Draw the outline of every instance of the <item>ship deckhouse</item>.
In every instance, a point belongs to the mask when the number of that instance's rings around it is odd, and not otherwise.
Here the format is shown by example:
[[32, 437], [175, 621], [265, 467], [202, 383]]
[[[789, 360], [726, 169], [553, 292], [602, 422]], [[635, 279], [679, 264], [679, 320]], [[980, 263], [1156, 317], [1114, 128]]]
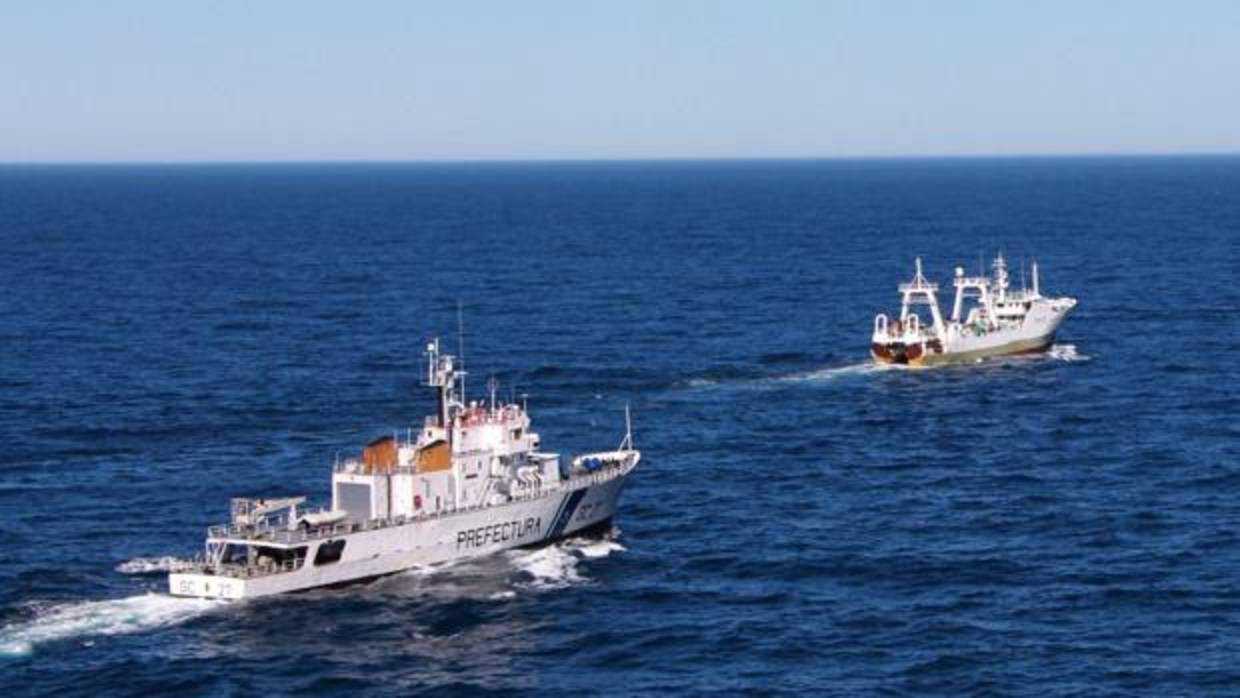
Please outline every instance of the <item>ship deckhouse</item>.
[[495, 384], [491, 385], [489, 403], [465, 402], [459, 386], [464, 375], [451, 355], [442, 353], [437, 339], [426, 347], [428, 365], [424, 384], [436, 390], [436, 414], [427, 417], [420, 430], [381, 437], [367, 444], [359, 458], [350, 458], [337, 463], [333, 471], [332, 510], [345, 512], [348, 518], [358, 520], [415, 515], [495, 504], [560, 481], [559, 454], [538, 452], [539, 436], [530, 429], [530, 420], [523, 406], [497, 403]]

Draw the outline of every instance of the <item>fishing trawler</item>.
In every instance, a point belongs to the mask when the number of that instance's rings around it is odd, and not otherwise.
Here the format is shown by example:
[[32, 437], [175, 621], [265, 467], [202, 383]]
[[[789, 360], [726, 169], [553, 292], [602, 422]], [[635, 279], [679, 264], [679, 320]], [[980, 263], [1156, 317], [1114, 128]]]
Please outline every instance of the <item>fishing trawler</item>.
[[[880, 363], [925, 366], [947, 363], [976, 361], [987, 357], [1044, 351], [1052, 345], [1057, 329], [1078, 301], [1070, 297], [1048, 298], [1040, 294], [1037, 263], [1032, 264], [1032, 287], [1011, 291], [1006, 260], [1000, 253], [992, 265], [992, 275], [966, 276], [962, 267], [956, 267], [953, 282], [955, 294], [951, 317], [944, 321], [937, 300], [938, 286], [924, 278], [920, 256], [916, 259], [914, 279], [899, 286], [902, 302], [899, 319], [891, 320], [881, 312], [875, 318], [870, 354]], [[929, 307], [930, 323], [925, 323], [915, 310], [921, 306]]]
[[358, 457], [338, 461], [333, 468], [331, 507], [304, 511], [305, 497], [270, 499], [233, 499], [231, 522], [208, 528], [204, 554], [175, 569], [167, 578], [172, 595], [229, 599], [249, 598], [370, 579], [415, 567], [489, 554], [509, 548], [536, 545], [609, 526], [626, 478], [640, 460], [640, 452], [634, 449], [627, 407], [624, 438], [617, 449], [583, 454], [570, 458], [542, 450], [524, 405], [498, 403], [492, 381], [489, 405], [464, 401], [463, 371], [451, 355], [443, 354], [437, 339], [428, 345], [426, 384], [436, 392], [437, 409], [419, 429], [370, 441]]

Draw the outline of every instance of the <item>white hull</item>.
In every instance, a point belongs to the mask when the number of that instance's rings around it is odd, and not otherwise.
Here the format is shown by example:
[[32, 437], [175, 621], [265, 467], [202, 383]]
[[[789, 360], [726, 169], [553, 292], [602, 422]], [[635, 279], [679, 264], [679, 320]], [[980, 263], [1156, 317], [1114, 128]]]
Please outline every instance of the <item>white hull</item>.
[[1048, 349], [1054, 341], [1055, 335], [1066, 316], [1066, 311], [1060, 312], [1052, 310], [1049, 303], [1036, 303], [1019, 327], [1000, 330], [980, 335], [967, 335], [961, 333], [959, 326], [953, 326], [948, 334], [946, 345], [941, 353], [926, 351], [916, 365], [934, 365], [948, 363], [970, 362], [989, 357], [1038, 352]]
[[[251, 598], [339, 584], [386, 575], [417, 567], [492, 554], [502, 550], [549, 542], [606, 522], [614, 516], [623, 484], [633, 464], [613, 478], [593, 484], [549, 492], [546, 496], [421, 518], [404, 523], [309, 541], [305, 564], [295, 570], [242, 578], [204, 573], [170, 573], [168, 590], [174, 595], [229, 599]], [[339, 561], [315, 565], [318, 547], [339, 540], [346, 541]]]

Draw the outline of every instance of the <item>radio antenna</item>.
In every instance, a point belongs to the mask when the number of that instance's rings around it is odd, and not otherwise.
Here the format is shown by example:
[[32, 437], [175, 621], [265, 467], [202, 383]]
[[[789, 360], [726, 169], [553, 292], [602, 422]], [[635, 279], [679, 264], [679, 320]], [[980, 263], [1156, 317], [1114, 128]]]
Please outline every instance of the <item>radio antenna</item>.
[[489, 377], [487, 384], [487, 387], [490, 394], [490, 406], [491, 412], [495, 412], [497, 403], [497, 393], [499, 386], [498, 378], [494, 374]]
[[624, 451], [633, 449], [632, 431], [631, 422], [630, 404], [626, 401], [625, 408], [625, 435], [618, 450]]
[[463, 308], [463, 302], [458, 298], [457, 306], [458, 324], [458, 358], [461, 369], [461, 375], [460, 379], [461, 387], [461, 402], [466, 403], [465, 392], [465, 366], [464, 343]]

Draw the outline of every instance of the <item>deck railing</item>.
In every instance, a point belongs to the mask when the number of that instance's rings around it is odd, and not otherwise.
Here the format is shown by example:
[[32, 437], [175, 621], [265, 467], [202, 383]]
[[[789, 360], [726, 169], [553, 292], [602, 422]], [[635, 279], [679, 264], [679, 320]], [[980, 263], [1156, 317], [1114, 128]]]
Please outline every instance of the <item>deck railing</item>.
[[[288, 528], [288, 520], [262, 521], [257, 524], [243, 526], [231, 524], [212, 526], [208, 528], [208, 539], [236, 539], [257, 543], [268, 542], [287, 545], [317, 540], [356, 533], [457, 516], [497, 506], [483, 503], [432, 512], [428, 511], [412, 515], [403, 515], [387, 518], [377, 518], [360, 521], [345, 521], [326, 526], [311, 528]], [[569, 492], [612, 480], [625, 471], [627, 460], [608, 463], [595, 471], [574, 473], [566, 480], [556, 485], [529, 488], [510, 496], [506, 503], [538, 499], [559, 491]]]

